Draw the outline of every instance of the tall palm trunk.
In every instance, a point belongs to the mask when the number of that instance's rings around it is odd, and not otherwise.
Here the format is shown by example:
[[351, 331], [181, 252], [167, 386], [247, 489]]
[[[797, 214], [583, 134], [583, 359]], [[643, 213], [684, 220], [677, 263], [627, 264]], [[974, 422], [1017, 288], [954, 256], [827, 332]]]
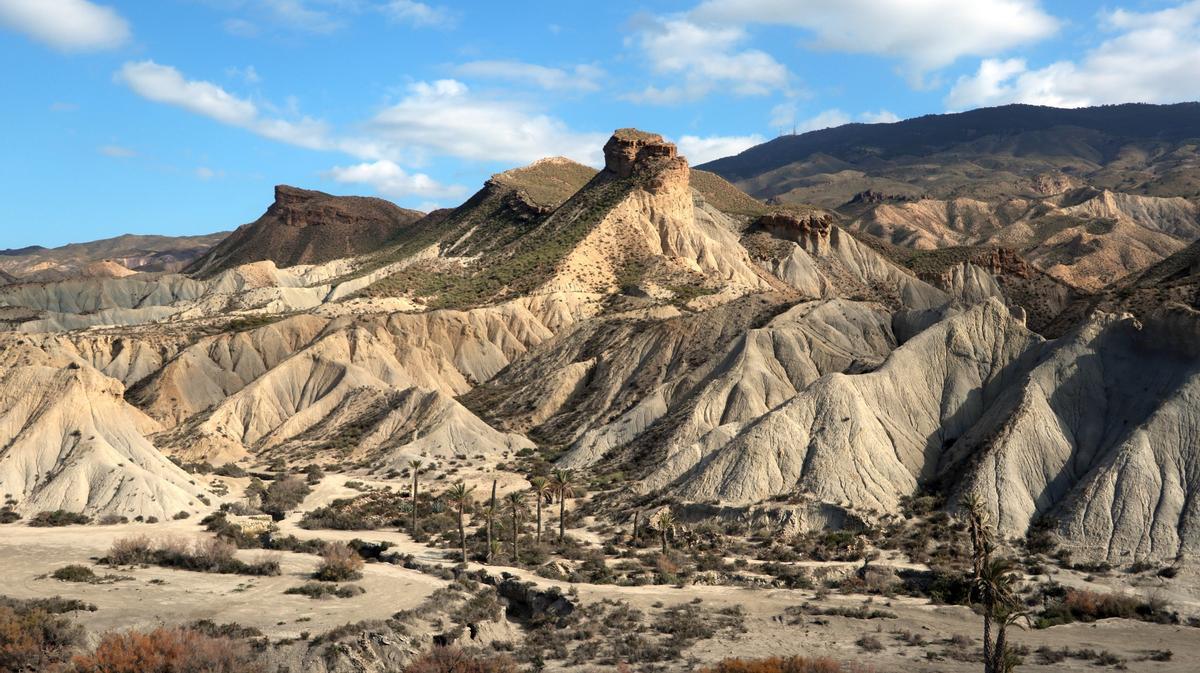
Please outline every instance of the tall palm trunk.
[[519, 532], [518, 511], [514, 506], [512, 513], [512, 519], [513, 533], [512, 542], [514, 565], [519, 566]]
[[492, 559], [493, 537], [493, 521], [496, 505], [496, 494], [497, 482], [494, 478], [492, 486], [490, 502], [487, 517], [486, 529], [487, 531], [487, 540], [486, 561], [490, 563]]
[[418, 470], [413, 469], [412, 496], [411, 500], [412, 506], [412, 522], [410, 532], [411, 536], [416, 539], [418, 535], [418, 507], [417, 503], [418, 493]]
[[541, 494], [535, 493], [535, 496], [537, 500], [536, 507], [536, 517], [537, 521], [536, 526], [536, 532], [535, 536], [536, 544], [540, 545], [541, 541], [542, 527], [542, 519], [543, 499]]
[[559, 524], [559, 543], [561, 544], [565, 538], [565, 495], [560, 491], [559, 498], [560, 511]]
[[458, 504], [458, 525], [460, 536], [461, 559], [463, 564], [467, 563], [467, 554], [466, 539], [464, 521], [464, 503], [461, 499]]
[[992, 627], [992, 614], [990, 605], [985, 605], [984, 614], [983, 637], [984, 641], [983, 645], [984, 673], [994, 673], [992, 663], [993, 658], [992, 649], [991, 633]]
[[995, 643], [991, 658], [991, 673], [1004, 673], [1005, 668], [1004, 663], [1007, 646], [1006, 641], [1006, 629], [1007, 625], [1006, 620], [1002, 618], [997, 625], [997, 634]]

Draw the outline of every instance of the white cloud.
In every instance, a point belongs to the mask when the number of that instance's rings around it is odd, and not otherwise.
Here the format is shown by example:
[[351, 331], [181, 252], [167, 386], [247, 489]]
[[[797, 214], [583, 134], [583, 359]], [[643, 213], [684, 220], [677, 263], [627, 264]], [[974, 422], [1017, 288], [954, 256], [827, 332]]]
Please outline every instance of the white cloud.
[[218, 85], [203, 80], [188, 80], [175, 68], [158, 64], [152, 61], [125, 63], [115, 76], [116, 81], [123, 83], [140, 96], [153, 101], [173, 105], [229, 125], [246, 129], [268, 138], [312, 149], [327, 149], [331, 145], [326, 124], [308, 117], [293, 121], [262, 116], [254, 103], [231, 94]]
[[194, 173], [197, 178], [203, 181], [208, 181], [217, 178], [223, 178], [225, 175], [224, 171], [214, 170], [208, 167], [200, 166], [195, 169]]
[[341, 183], [357, 183], [369, 185], [378, 193], [395, 198], [416, 196], [428, 199], [452, 198], [462, 196], [466, 190], [462, 186], [441, 184], [424, 173], [409, 173], [392, 161], [380, 160], [370, 163], [365, 163], [344, 167], [335, 167], [326, 172], [325, 176]]
[[797, 122], [796, 129], [798, 133], [835, 127], [850, 123], [852, 120], [848, 114], [839, 109], [828, 109], [810, 118]]
[[857, 121], [867, 123], [891, 123], [901, 120], [899, 116], [886, 109], [863, 112], [853, 116], [843, 110], [835, 108], [827, 109], [809, 118], [801, 120], [795, 120], [796, 109], [791, 103], [786, 106], [776, 106], [772, 113], [772, 126], [784, 132], [789, 132], [794, 128], [797, 133], [801, 133], [835, 127]]
[[593, 65], [583, 64], [576, 65], [568, 69], [551, 67], [511, 60], [481, 60], [465, 63], [455, 66], [454, 71], [458, 76], [497, 79], [533, 85], [547, 90], [564, 91], [568, 90], [585, 91], [593, 91], [599, 89], [598, 81], [604, 74], [603, 70]]
[[1031, 70], [1024, 59], [985, 59], [974, 75], [961, 77], [947, 96], [947, 106], [956, 109], [1018, 102], [1066, 107], [1074, 107], [1135, 101], [1157, 103], [1176, 102], [1200, 98], [1200, 0], [1193, 0], [1171, 8], [1153, 12], [1139, 13], [1120, 10], [1102, 15], [1102, 23], [1113, 35], [1076, 61], [1064, 60]]
[[56, 101], [50, 105], [49, 109], [53, 112], [73, 112], [79, 110], [79, 105], [75, 103]]
[[886, 109], [881, 109], [876, 112], [864, 112], [859, 115], [860, 120], [867, 123], [892, 123], [902, 120], [899, 116], [892, 112]]
[[797, 114], [797, 102], [790, 100], [776, 105], [771, 109], [769, 125], [774, 129], [783, 129], [790, 128], [795, 122]]
[[965, 56], [987, 56], [1046, 38], [1056, 32], [1059, 22], [1042, 9], [1038, 0], [837, 0], [705, 0], [690, 15], [694, 20], [732, 25], [756, 23], [794, 26], [813, 32], [815, 47], [834, 51], [875, 54], [901, 60], [910, 76], [917, 79], [924, 73], [944, 67]]
[[453, 14], [445, 8], [431, 5], [413, 0], [391, 0], [383, 4], [382, 9], [392, 20], [407, 23], [417, 27], [432, 26], [450, 26], [456, 21]]
[[247, 126], [255, 120], [257, 111], [253, 103], [233, 96], [217, 85], [204, 81], [190, 81], [185, 79], [179, 71], [172, 67], [160, 65], [152, 61], [127, 62], [116, 75], [116, 79], [130, 87], [138, 95], [153, 101], [175, 105], [231, 125]]
[[739, 48], [748, 36], [739, 26], [702, 25], [680, 17], [648, 19], [631, 41], [640, 48], [657, 74], [681, 77], [681, 82], [663, 87], [651, 86], [626, 96], [631, 101], [661, 104], [670, 104], [702, 98], [715, 90], [727, 91], [740, 96], [762, 95], [787, 88], [790, 76], [786, 67], [761, 50]]
[[301, 31], [319, 34], [335, 32], [345, 24], [338, 18], [333, 16], [327, 11], [312, 8], [303, 0], [259, 0], [260, 5], [265, 9], [280, 23], [290, 28]]
[[0, 0], [0, 25], [26, 34], [40, 41], [63, 51], [79, 51], [109, 49], [121, 46], [129, 40], [131, 33], [128, 23], [111, 7], [100, 5], [84, 0]]
[[261, 83], [262, 79], [254, 66], [251, 65], [244, 68], [232, 67], [226, 69], [226, 74], [231, 78], [243, 80], [246, 84], [256, 84]]
[[114, 144], [110, 144], [99, 147], [98, 150], [103, 155], [114, 158], [132, 158], [138, 154], [135, 150]]
[[756, 145], [763, 143], [765, 139], [759, 135], [755, 134], [746, 136], [714, 136], [702, 137], [687, 135], [682, 136], [677, 143], [678, 149], [688, 160], [690, 165], [696, 165], [720, 158], [734, 155]]
[[407, 97], [377, 114], [368, 124], [373, 139], [387, 148], [388, 153], [419, 159], [432, 153], [479, 161], [527, 163], [546, 156], [560, 155], [594, 165], [600, 164], [600, 148], [607, 137], [597, 134], [573, 132], [559, 119], [528, 109], [519, 103], [477, 96], [458, 80], [447, 79], [433, 82], [419, 82], [410, 86]]
[[250, 21], [240, 18], [231, 18], [224, 21], [222, 25], [225, 31], [230, 34], [239, 37], [251, 38], [259, 35], [260, 31], [257, 25]]

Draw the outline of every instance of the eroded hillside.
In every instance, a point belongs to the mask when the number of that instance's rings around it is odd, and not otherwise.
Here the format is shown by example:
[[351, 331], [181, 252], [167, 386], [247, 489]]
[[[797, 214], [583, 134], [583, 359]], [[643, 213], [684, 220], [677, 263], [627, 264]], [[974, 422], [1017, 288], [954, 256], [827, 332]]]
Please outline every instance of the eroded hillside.
[[[800, 529], [878, 522], [919, 494], [979, 495], [1004, 535], [1018, 537], [1049, 519], [1061, 544], [1083, 557], [1125, 562], [1189, 555], [1198, 543], [1192, 390], [1196, 386], [1194, 260], [1185, 242], [1200, 231], [1191, 201], [1066, 186], [1053, 194], [1004, 200], [866, 198], [839, 212], [809, 205], [763, 204], [713, 174], [697, 171], [661, 136], [623, 128], [606, 143], [602, 171], [554, 158], [498, 174], [461, 207], [419, 218], [385, 204], [284, 189], [261, 221], [240, 230], [195, 264], [193, 273], [141, 273], [127, 277], [12, 285], [1, 288], [6, 394], [0, 398], [0, 487], [24, 514], [53, 509], [159, 517], [205, 509], [208, 496], [170, 463], [310, 466], [371, 479], [399, 474], [418, 459], [438, 477], [499, 475], [522, 484], [524, 466], [572, 468], [591, 475], [623, 475], [621, 486], [596, 495], [612, 521], [625, 521], [633, 508], [698, 505], [753, 520], [766, 509]], [[1109, 280], [1149, 267], [1106, 290]]]

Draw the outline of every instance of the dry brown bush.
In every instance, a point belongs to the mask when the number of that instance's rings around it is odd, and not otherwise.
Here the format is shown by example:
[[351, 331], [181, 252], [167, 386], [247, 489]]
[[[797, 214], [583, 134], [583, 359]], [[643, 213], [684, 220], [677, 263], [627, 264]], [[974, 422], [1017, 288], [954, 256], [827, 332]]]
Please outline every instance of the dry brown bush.
[[504, 655], [490, 654], [486, 657], [468, 653], [457, 647], [435, 647], [411, 662], [404, 668], [404, 673], [517, 673], [517, 668], [513, 660]]
[[149, 632], [111, 633], [104, 636], [92, 654], [74, 657], [72, 673], [257, 673], [263, 670], [248, 645], [224, 638], [214, 638], [195, 630], [174, 628], [159, 628]]
[[357, 579], [361, 577], [360, 571], [363, 566], [363, 559], [352, 548], [342, 543], [328, 543], [321, 552], [321, 562], [314, 574], [316, 580], [337, 582]]
[[83, 630], [67, 618], [26, 602], [10, 600], [10, 604], [0, 605], [0, 671], [9, 672], [35, 671], [44, 672], [61, 670], [58, 666], [70, 656], [71, 650], [83, 641]]
[[835, 660], [827, 658], [810, 658], [798, 656], [791, 657], [775, 657], [759, 659], [743, 659], [735, 658], [725, 659], [713, 666], [701, 669], [699, 673], [843, 673], [844, 669], [840, 663]]
[[149, 537], [145, 535], [135, 535], [130, 537], [117, 538], [112, 544], [108, 553], [107, 558], [109, 565], [127, 565], [152, 562], [154, 547]]

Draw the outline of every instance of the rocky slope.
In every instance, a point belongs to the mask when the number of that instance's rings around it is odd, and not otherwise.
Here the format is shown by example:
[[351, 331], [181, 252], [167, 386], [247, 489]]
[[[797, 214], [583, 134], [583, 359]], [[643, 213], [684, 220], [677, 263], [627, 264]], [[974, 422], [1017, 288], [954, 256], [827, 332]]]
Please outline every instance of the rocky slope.
[[[397, 240], [369, 254], [283, 268], [270, 260], [202, 272], [12, 285], [1, 288], [0, 491], [17, 493], [25, 511], [57, 508], [160, 516], [202, 507], [201, 493], [166, 460], [326, 466], [365, 476], [398, 473], [414, 458], [447, 470], [494, 471], [535, 457], [622, 482], [598, 496], [617, 519], [633, 508], [680, 501], [747, 518], [768, 503], [804, 528], [880, 522], [916, 493], [980, 494], [1005, 536], [1018, 537], [1045, 520], [1079, 557], [1122, 561], [1192, 554], [1200, 542], [1197, 461], [1197, 247], [1184, 244], [1196, 223], [1190, 201], [1046, 184], [1055, 194], [1004, 200], [862, 198], [840, 212], [814, 206], [759, 202], [716, 175], [693, 169], [661, 136], [623, 128], [609, 140], [600, 172], [557, 158], [495, 175], [463, 206], [400, 225]], [[1120, 263], [1152, 265], [1090, 295], [1064, 279], [1063, 266], [1090, 275], [1126, 237], [1165, 259], [1146, 263], [1132, 247]], [[252, 231], [207, 259], [232, 265]]]
[[1179, 250], [1200, 236], [1200, 207], [1187, 199], [1140, 196], [1082, 187], [1039, 199], [1020, 198], [989, 202], [969, 198], [900, 200], [883, 198], [861, 200], [840, 209], [847, 219], [845, 226], [855, 232], [869, 234], [891, 244], [916, 250], [935, 250], [959, 246], [999, 246], [1019, 251], [1024, 260], [1069, 285], [1088, 292], [1097, 290], [1129, 274], [1141, 270]]
[[178, 272], [228, 236], [228, 231], [209, 235], [172, 237], [151, 235], [127, 235], [85, 243], [71, 244], [51, 249], [39, 247], [0, 251], [0, 282], [44, 282], [83, 277], [90, 278], [119, 277], [134, 272]]
[[0, 484], [22, 514], [61, 509], [93, 515], [152, 516], [164, 519], [181, 512], [196, 512], [205, 508], [202, 488], [154, 447], [145, 437], [159, 428], [154, 421], [124, 401], [122, 384], [84, 364], [37, 349], [22, 339], [4, 339], [0, 351], [0, 443]]
[[867, 190], [910, 198], [928, 196], [942, 199], [966, 197], [985, 199], [1012, 197], [1037, 198], [1085, 183], [1101, 188], [1142, 195], [1196, 198], [1200, 193], [1196, 139], [1200, 138], [1199, 102], [1170, 105], [1135, 104], [1069, 109], [1024, 105], [1009, 105], [952, 114], [929, 115], [889, 124], [853, 124], [796, 135], [785, 135], [740, 153], [699, 166], [733, 182], [753, 196], [836, 207]]
[[204, 278], [245, 263], [270, 260], [280, 267], [319, 263], [369, 252], [390, 241], [422, 217], [424, 213], [403, 209], [379, 198], [333, 196], [320, 192], [280, 185], [275, 188], [275, 201], [259, 219], [241, 227], [203, 256], [187, 267], [188, 272]]

